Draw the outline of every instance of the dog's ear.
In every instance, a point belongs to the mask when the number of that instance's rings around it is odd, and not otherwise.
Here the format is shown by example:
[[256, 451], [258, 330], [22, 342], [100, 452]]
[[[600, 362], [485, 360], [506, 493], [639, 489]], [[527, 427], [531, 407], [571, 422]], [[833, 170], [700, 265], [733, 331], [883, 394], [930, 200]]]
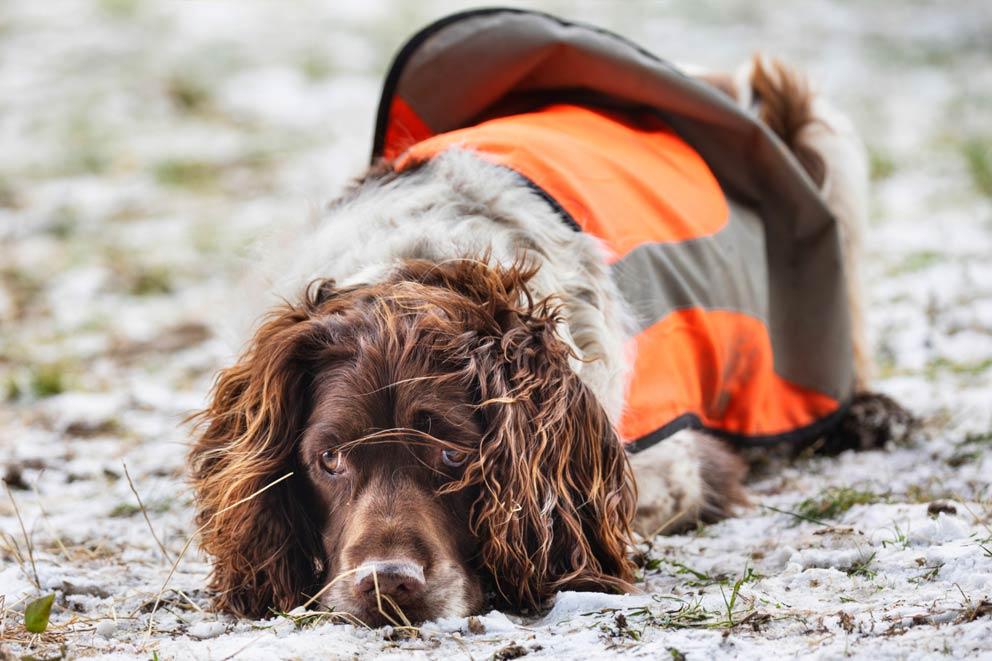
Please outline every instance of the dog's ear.
[[[604, 409], [568, 363], [574, 354], [555, 330], [562, 319], [553, 301], [532, 302], [525, 287], [534, 270], [523, 269], [490, 269], [476, 266], [445, 279], [447, 284], [476, 299], [485, 310], [489, 328], [476, 333], [469, 364], [485, 432], [476, 458], [467, 465], [461, 481], [450, 489], [476, 486], [479, 494], [470, 516], [472, 530], [481, 545], [481, 561], [499, 593], [514, 607], [539, 608], [560, 589], [630, 591], [634, 568], [628, 556], [632, 542], [630, 528], [636, 502], [636, 493], [625, 451]], [[488, 286], [471, 281], [488, 278]]]
[[307, 503], [305, 478], [297, 465], [296, 444], [308, 414], [311, 371], [305, 361], [329, 341], [326, 330], [313, 318], [319, 299], [326, 300], [330, 285], [312, 286], [306, 301], [299, 306], [286, 305], [274, 311], [261, 326], [239, 362], [219, 374], [209, 407], [198, 415], [200, 429], [189, 456], [197, 507], [197, 522], [201, 527], [201, 547], [214, 559], [211, 588], [216, 591], [215, 603], [219, 609], [246, 617], [264, 617], [273, 609], [289, 611], [301, 603], [301, 595], [315, 589], [322, 576], [322, 554], [318, 529], [301, 503]]

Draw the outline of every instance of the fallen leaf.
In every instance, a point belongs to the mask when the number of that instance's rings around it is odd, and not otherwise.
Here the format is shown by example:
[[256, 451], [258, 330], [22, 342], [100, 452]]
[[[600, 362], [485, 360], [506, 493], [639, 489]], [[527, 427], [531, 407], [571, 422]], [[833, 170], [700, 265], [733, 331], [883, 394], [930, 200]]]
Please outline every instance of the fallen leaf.
[[56, 595], [53, 593], [35, 600], [28, 604], [25, 610], [24, 617], [24, 625], [28, 632], [35, 633], [42, 633], [47, 629], [52, 606]]

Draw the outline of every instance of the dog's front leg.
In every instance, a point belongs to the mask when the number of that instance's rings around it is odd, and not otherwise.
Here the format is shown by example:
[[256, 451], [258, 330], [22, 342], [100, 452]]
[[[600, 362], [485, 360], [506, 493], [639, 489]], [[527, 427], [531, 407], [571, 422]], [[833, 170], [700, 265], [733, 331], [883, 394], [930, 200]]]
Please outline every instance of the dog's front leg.
[[747, 499], [742, 482], [747, 472], [747, 465], [727, 444], [703, 432], [692, 430], [683, 430], [646, 449], [631, 455], [630, 459], [638, 489], [638, 499], [634, 527], [639, 534], [646, 537], [677, 531], [704, 522], [711, 522], [730, 515], [733, 506], [747, 504]]

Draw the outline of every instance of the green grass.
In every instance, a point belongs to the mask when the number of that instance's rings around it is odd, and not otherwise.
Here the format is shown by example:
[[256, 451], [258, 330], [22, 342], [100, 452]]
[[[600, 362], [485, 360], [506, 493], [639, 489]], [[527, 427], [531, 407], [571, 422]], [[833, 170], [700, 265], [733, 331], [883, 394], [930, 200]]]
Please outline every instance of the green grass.
[[[127, 502], [119, 504], [112, 509], [109, 516], [113, 518], [128, 518], [136, 515], [141, 512], [141, 508], [136, 504]], [[148, 503], [144, 506], [147, 512], [160, 514], [169, 511], [173, 503], [168, 499], [163, 499]]]
[[[689, 587], [705, 587], [713, 585], [729, 585], [732, 576], [725, 574], [710, 574], [693, 568], [681, 562], [662, 558], [656, 558], [648, 561], [645, 565], [646, 570], [658, 570], [662, 564], [667, 564], [674, 568], [672, 575], [677, 576], [692, 576], [689, 580], [685, 581], [685, 585]], [[752, 567], [746, 566], [742, 578], [744, 583], [760, 580], [763, 576], [754, 571]]]
[[945, 461], [948, 465], [955, 468], [970, 463], [980, 460], [984, 455], [986, 449], [981, 446], [992, 446], [992, 431], [987, 431], [983, 432], [971, 432], [967, 433], [962, 441], [957, 444], [957, 450]]
[[10, 402], [16, 401], [22, 394], [22, 390], [20, 385], [14, 376], [8, 376], [4, 382], [3, 397], [4, 400]]
[[652, 605], [628, 610], [606, 609], [585, 613], [581, 615], [614, 614], [612, 621], [603, 623], [600, 628], [612, 638], [626, 638], [638, 640], [649, 627], [664, 629], [734, 629], [746, 624], [755, 627], [770, 619], [769, 615], [760, 613], [756, 610], [757, 598], [744, 599], [742, 587], [763, 577], [747, 565], [735, 581], [729, 576], [713, 576], [678, 563], [667, 561], [677, 568], [676, 574], [687, 574], [695, 577], [687, 585], [708, 585], [719, 584], [724, 603], [723, 610], [711, 610], [702, 605], [702, 597], [691, 599], [670, 595], [654, 595]]
[[894, 174], [896, 167], [894, 160], [886, 154], [876, 149], [869, 149], [869, 165], [870, 177], [872, 181], [880, 181], [889, 178]]
[[926, 571], [918, 576], [909, 579], [910, 582], [918, 584], [935, 581], [942, 567], [942, 563], [937, 565], [926, 567]]
[[329, 77], [333, 73], [334, 68], [329, 60], [314, 52], [308, 52], [303, 58], [300, 67], [307, 79], [313, 82], [319, 82]]
[[982, 432], [970, 432], [966, 434], [964, 439], [960, 445], [976, 445], [974, 444], [988, 445], [992, 446], [992, 430], [988, 431]]
[[895, 276], [918, 272], [931, 267], [940, 262], [945, 260], [945, 256], [935, 251], [921, 251], [908, 254], [902, 261], [888, 269], [889, 276]]
[[12, 183], [0, 177], [0, 208], [17, 209], [21, 204], [19, 195]]
[[834, 519], [840, 516], [856, 505], [872, 504], [884, 501], [883, 497], [872, 492], [846, 487], [828, 489], [816, 497], [803, 500], [797, 505], [795, 513], [802, 517], [813, 520]]
[[104, 128], [98, 127], [84, 109], [80, 109], [66, 124], [61, 138], [64, 148], [62, 152], [64, 156], [60, 169], [61, 174], [78, 174], [99, 175], [108, 171], [113, 161], [113, 147]]
[[32, 394], [39, 398], [45, 398], [63, 393], [67, 388], [67, 376], [64, 367], [58, 364], [53, 363], [35, 366], [31, 371], [29, 379], [29, 388]]
[[172, 276], [168, 269], [161, 267], [149, 267], [141, 269], [132, 276], [129, 292], [136, 296], [150, 296], [170, 293], [174, 291], [174, 285]]
[[741, 576], [734, 584], [728, 598], [721, 584], [721, 595], [723, 598], [726, 610], [726, 625], [729, 629], [735, 626], [735, 607], [740, 594], [740, 590], [745, 583], [756, 580], [755, 575], [750, 567], [746, 566], [744, 572]]
[[692, 568], [680, 562], [674, 561], [669, 561], [671, 565], [675, 568], [675, 575], [692, 576], [693, 578], [685, 582], [689, 587], [705, 587], [711, 585], [725, 583], [729, 578], [729, 576], [721, 574], [712, 575]]
[[882, 540], [881, 544], [883, 547], [887, 547], [891, 546], [906, 549], [909, 545], [909, 532], [908, 528], [904, 531], [897, 523], [893, 523], [893, 539], [889, 540]]
[[59, 239], [64, 240], [71, 238], [77, 232], [79, 225], [79, 212], [74, 206], [68, 205], [61, 205], [53, 212], [51, 221], [46, 228], [46, 232]]
[[974, 450], [972, 451], [958, 451], [945, 460], [947, 465], [953, 468], [957, 468], [967, 464], [972, 463], [980, 459], [985, 455], [981, 450]]
[[985, 196], [992, 197], [992, 140], [972, 139], [964, 143], [962, 150], [974, 187]]
[[877, 572], [871, 569], [871, 564], [875, 558], [878, 552], [873, 552], [868, 556], [860, 559], [849, 567], [844, 570], [846, 574], [853, 577], [856, 576], [871, 580], [875, 578]]
[[157, 163], [154, 167], [153, 173], [157, 182], [165, 186], [203, 190], [215, 187], [220, 177], [221, 167], [213, 163], [196, 160], [170, 159]]
[[166, 94], [174, 106], [182, 112], [191, 114], [202, 113], [210, 107], [211, 99], [208, 86], [196, 79], [185, 75], [176, 75], [169, 78], [166, 82], [165, 88]]
[[102, 11], [109, 16], [120, 19], [132, 18], [137, 12], [139, 8], [139, 0], [99, 0], [99, 5]]
[[974, 362], [957, 362], [943, 357], [939, 357], [929, 361], [924, 368], [924, 373], [927, 378], [931, 380], [943, 372], [948, 372], [957, 376], [973, 377], [982, 375], [992, 367], [992, 358], [988, 358]]

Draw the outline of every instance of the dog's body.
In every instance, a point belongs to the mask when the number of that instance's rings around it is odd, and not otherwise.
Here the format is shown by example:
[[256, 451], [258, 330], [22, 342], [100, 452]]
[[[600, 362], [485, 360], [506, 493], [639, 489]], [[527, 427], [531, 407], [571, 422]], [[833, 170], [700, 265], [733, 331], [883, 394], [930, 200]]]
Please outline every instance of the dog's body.
[[[631, 366], [632, 313], [610, 273], [608, 252], [595, 237], [564, 225], [559, 212], [515, 172], [455, 148], [407, 171], [375, 167], [286, 249], [271, 293], [288, 302], [261, 327], [239, 365], [224, 372], [192, 458], [207, 551], [216, 557], [214, 580], [220, 607], [250, 616], [299, 605], [319, 590], [333, 606], [370, 623], [466, 614], [480, 608], [486, 584], [513, 606], [537, 606], [558, 588], [629, 589], [633, 571], [627, 556], [631, 524], [645, 536], [724, 516], [744, 501], [744, 464], [725, 443], [702, 431], [682, 430], [627, 459], [615, 429], [623, 413]], [[865, 206], [865, 163], [857, 137], [789, 68], [757, 62], [734, 76], [702, 76], [771, 126], [808, 170], [840, 225], [859, 387], [868, 373], [856, 264]], [[406, 443], [408, 454], [377, 447], [381, 440]], [[259, 495], [269, 483], [292, 470], [294, 478]]]
[[[458, 148], [445, 152], [415, 172], [399, 177], [390, 169], [363, 177], [347, 195], [334, 203], [278, 257], [290, 260], [268, 269], [281, 275], [272, 288], [277, 300], [294, 300], [314, 278], [328, 278], [343, 286], [383, 281], [405, 260], [422, 259], [439, 264], [487, 255], [491, 263], [510, 268], [522, 259], [539, 267], [527, 287], [533, 299], [556, 298], [565, 308], [557, 334], [575, 352], [570, 365], [592, 391], [615, 425], [621, 418], [632, 360], [629, 342], [635, 331], [630, 311], [609, 271], [607, 251], [595, 237], [570, 229], [555, 210], [514, 173]], [[764, 114], [762, 119], [780, 128], [798, 152], [820, 160], [820, 185], [843, 230], [855, 345], [864, 347], [857, 262], [865, 214], [867, 170], [860, 140], [844, 117], [837, 114], [823, 99], [812, 96], [798, 73], [757, 60], [733, 76], [711, 76], [713, 83], [732, 92], [744, 108]], [[741, 481], [746, 471], [739, 457], [707, 433], [689, 429], [631, 457], [640, 496], [636, 528], [645, 535], [727, 515], [731, 506], [744, 502]], [[870, 367], [867, 351], [860, 348], [856, 374], [863, 384]], [[752, 82], [756, 77], [768, 104], [757, 101]]]

